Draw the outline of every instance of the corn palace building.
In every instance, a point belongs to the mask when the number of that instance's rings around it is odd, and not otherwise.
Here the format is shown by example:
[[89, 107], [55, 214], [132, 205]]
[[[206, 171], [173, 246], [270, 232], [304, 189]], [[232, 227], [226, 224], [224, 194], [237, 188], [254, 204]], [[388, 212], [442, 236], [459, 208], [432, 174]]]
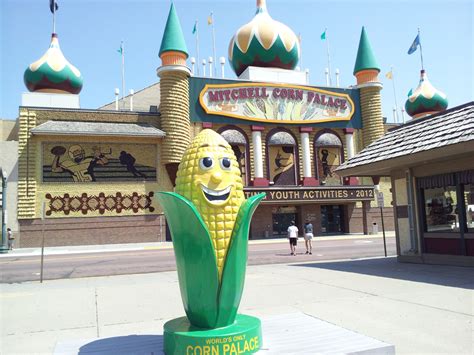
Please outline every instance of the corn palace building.
[[252, 20], [240, 28], [230, 40], [229, 61], [238, 79], [196, 77], [187, 65], [188, 53], [176, 9], [171, 5], [159, 53], [162, 62], [157, 71], [160, 82], [126, 97], [125, 110], [119, 111], [114, 102], [94, 110], [79, 109], [79, 95], [83, 82], [79, 70], [66, 60], [60, 49], [57, 35], [53, 34], [50, 47], [43, 57], [29, 66], [24, 77], [29, 93], [24, 93], [19, 118], [19, 148], [18, 215], [21, 246], [39, 246], [43, 223], [47, 236], [47, 245], [95, 244], [165, 240], [166, 227], [162, 212], [154, 197], [155, 191], [173, 191], [178, 164], [184, 151], [193, 137], [204, 128], [214, 129], [230, 143], [240, 164], [247, 196], [266, 191], [267, 197], [256, 212], [251, 228], [251, 238], [284, 237], [290, 221], [295, 220], [300, 228], [307, 219], [312, 221], [317, 235], [370, 232], [372, 224], [379, 222], [380, 214], [374, 203], [375, 186], [386, 195], [384, 210], [387, 230], [393, 229], [393, 209], [391, 204], [389, 179], [343, 178], [335, 168], [382, 136], [385, 130], [381, 108], [379, 68], [366, 32], [362, 27], [358, 51], [354, 50], [354, 86], [350, 88], [310, 86], [306, 73], [295, 69], [300, 53], [298, 38], [291, 29], [270, 17], [264, 1], [257, 1], [257, 12]]

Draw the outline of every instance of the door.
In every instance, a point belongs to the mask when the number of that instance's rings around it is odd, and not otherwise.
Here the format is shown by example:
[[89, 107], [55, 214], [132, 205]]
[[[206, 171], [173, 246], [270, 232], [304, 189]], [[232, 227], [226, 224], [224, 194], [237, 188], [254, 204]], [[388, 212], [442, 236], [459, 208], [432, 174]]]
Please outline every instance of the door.
[[343, 211], [342, 206], [338, 205], [321, 205], [321, 233], [326, 234], [337, 234], [344, 233], [343, 226]]
[[287, 230], [291, 223], [291, 221], [296, 221], [296, 213], [275, 213], [272, 215], [273, 223], [273, 236], [276, 237], [286, 237], [287, 235]]

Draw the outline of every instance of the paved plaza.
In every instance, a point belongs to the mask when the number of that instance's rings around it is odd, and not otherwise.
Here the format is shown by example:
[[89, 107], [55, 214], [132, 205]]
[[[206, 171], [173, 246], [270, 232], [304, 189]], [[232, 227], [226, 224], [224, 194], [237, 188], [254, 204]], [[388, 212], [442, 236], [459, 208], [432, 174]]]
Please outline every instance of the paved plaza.
[[[289, 314], [302, 313], [394, 345], [398, 354], [473, 354], [473, 315], [474, 305], [472, 268], [397, 263], [396, 258], [378, 258], [361, 260], [252, 266], [248, 267], [245, 290], [239, 312], [261, 317]], [[51, 281], [1, 285], [2, 338], [0, 354], [29, 353], [52, 353], [58, 343], [82, 339], [111, 338], [111, 341], [132, 335], [145, 340], [162, 333], [163, 324], [170, 319], [184, 315], [175, 271], [161, 273]]]

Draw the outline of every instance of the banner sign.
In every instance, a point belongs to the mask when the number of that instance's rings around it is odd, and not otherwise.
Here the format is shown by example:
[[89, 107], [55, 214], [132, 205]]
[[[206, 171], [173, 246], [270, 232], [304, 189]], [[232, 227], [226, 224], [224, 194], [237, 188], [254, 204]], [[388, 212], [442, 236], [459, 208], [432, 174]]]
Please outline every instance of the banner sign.
[[328, 188], [324, 187], [304, 188], [273, 188], [244, 188], [245, 197], [248, 198], [262, 192], [266, 192], [266, 196], [262, 203], [267, 202], [325, 202], [329, 201], [336, 202], [341, 202], [368, 201], [373, 200], [375, 196], [373, 187], [358, 187], [354, 188], [350, 187], [334, 187]]
[[302, 124], [338, 121], [349, 121], [353, 116], [356, 106], [348, 94], [309, 87], [286, 84], [262, 83], [239, 83], [237, 84], [206, 84], [199, 94], [199, 102], [203, 110], [209, 115], [217, 115], [253, 121], [273, 123]]

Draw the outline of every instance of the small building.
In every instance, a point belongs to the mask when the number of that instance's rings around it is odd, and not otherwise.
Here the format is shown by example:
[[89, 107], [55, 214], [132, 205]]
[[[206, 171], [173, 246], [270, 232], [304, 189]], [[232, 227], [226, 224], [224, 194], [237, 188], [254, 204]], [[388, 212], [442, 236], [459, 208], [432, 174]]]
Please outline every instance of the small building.
[[[352, 176], [391, 177], [398, 260], [404, 262], [436, 263], [474, 266], [474, 101], [444, 111], [443, 97], [439, 96], [440, 105], [425, 102], [424, 108], [409, 106], [417, 100], [412, 100], [405, 106], [414, 108], [410, 112], [418, 117], [403, 125], [392, 129], [386, 134], [340, 166], [337, 171], [344, 176]], [[436, 100], [435, 95], [430, 96]]]

